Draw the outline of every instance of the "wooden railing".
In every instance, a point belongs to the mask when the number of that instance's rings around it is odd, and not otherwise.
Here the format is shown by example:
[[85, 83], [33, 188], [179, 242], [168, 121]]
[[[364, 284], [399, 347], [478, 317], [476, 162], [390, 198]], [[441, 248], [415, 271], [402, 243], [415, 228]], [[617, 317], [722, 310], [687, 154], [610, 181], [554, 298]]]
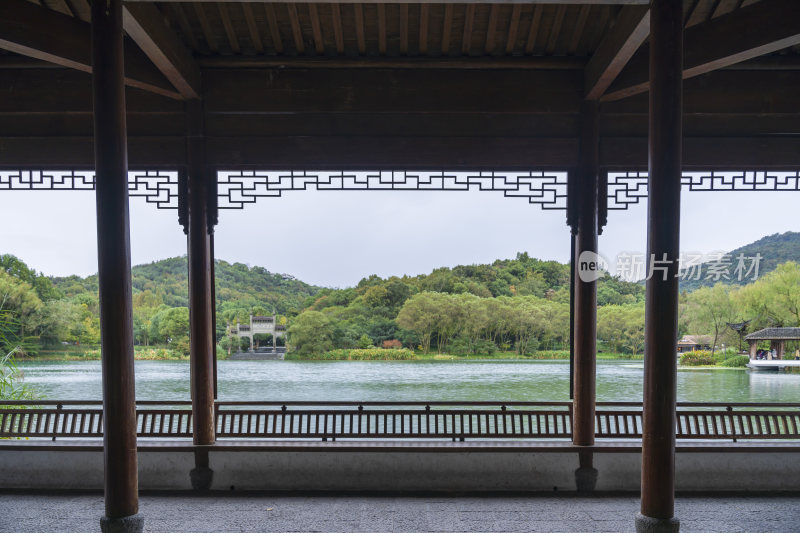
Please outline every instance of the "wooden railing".
[[[216, 432], [218, 438], [305, 439], [453, 439], [567, 439], [571, 437], [572, 406], [569, 402], [216, 402]], [[777, 403], [678, 403], [676, 434], [678, 439], [800, 439], [800, 404]], [[102, 403], [82, 401], [16, 401], [0, 403], [0, 437], [13, 438], [103, 437]], [[156, 402], [144, 400], [137, 405], [138, 437], [169, 438], [190, 438], [192, 434], [192, 416], [189, 401]], [[640, 439], [642, 434], [641, 404], [633, 402], [598, 402], [596, 414], [596, 438], [601, 439]]]

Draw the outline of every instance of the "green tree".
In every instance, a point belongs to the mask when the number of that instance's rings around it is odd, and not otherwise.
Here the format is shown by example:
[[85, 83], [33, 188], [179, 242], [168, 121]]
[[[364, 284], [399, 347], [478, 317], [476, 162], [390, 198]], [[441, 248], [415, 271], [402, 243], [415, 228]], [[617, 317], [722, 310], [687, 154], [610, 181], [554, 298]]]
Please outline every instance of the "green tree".
[[404, 329], [413, 331], [419, 335], [421, 345], [424, 353], [428, 353], [430, 349], [431, 341], [434, 334], [440, 326], [442, 310], [439, 305], [440, 299], [436, 296], [439, 294], [426, 291], [415, 295], [406, 301], [397, 316], [396, 321], [399, 326]]
[[177, 307], [164, 310], [160, 313], [161, 317], [158, 323], [159, 335], [169, 343], [176, 341], [185, 337], [188, 338], [190, 325], [189, 320], [189, 309], [186, 307]]
[[712, 356], [716, 349], [720, 336], [728, 332], [727, 323], [736, 322], [740, 312], [731, 297], [731, 287], [722, 283], [718, 283], [712, 287], [702, 287], [688, 295], [686, 313], [688, 324], [691, 332], [696, 333], [713, 331], [714, 339], [712, 345]]
[[24, 338], [27, 330], [29, 331], [32, 327], [31, 320], [32, 315], [42, 306], [42, 302], [31, 285], [24, 281], [17, 279], [4, 271], [0, 271], [0, 312], [7, 312], [16, 317], [19, 328], [18, 334]]
[[333, 349], [333, 342], [334, 328], [329, 318], [324, 314], [318, 311], [305, 311], [296, 317], [287, 331], [288, 335], [288, 341], [293, 351], [303, 354], [323, 353]]

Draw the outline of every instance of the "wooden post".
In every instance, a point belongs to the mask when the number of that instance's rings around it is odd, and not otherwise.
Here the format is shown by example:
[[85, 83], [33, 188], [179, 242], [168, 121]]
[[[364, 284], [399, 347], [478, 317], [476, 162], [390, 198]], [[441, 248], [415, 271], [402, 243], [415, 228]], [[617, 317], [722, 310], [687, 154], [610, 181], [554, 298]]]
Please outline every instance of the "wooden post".
[[94, 1], [92, 8], [92, 39], [95, 165], [98, 254], [98, 269], [103, 391], [104, 465], [105, 516], [100, 520], [103, 531], [142, 531], [144, 520], [138, 513], [138, 485], [133, 343], [132, 301], [127, 170], [127, 151], [123, 51], [122, 0]]
[[211, 299], [212, 327], [212, 339], [213, 385], [213, 397], [215, 401], [218, 397], [218, 382], [217, 359], [217, 350], [216, 335], [217, 325], [216, 304], [215, 275], [215, 263], [214, 240], [213, 225], [209, 222], [210, 240], [210, 262], [211, 266], [210, 275]]
[[644, 379], [642, 459], [641, 511], [636, 520], [637, 531], [679, 531], [679, 522], [674, 517], [677, 354], [678, 276], [681, 178], [683, 34], [682, 3], [671, 0], [651, 0], [649, 124], [649, 193], [647, 227], [648, 243], [648, 278], [646, 285]]
[[208, 213], [209, 177], [205, 162], [202, 107], [200, 101], [187, 101], [188, 127], [188, 249], [190, 320], [190, 355], [193, 427], [193, 442], [199, 445], [208, 445], [215, 443], [214, 408], [213, 313], [213, 301], [211, 281], [211, 239]]
[[576, 270], [574, 278], [574, 358], [573, 443], [577, 445], [594, 445], [596, 329], [597, 304], [595, 271], [589, 261], [598, 266], [596, 259], [598, 248], [598, 106], [597, 102], [586, 101], [582, 106], [581, 135], [577, 188], [575, 188], [577, 213], [577, 231], [575, 235], [575, 261], [573, 266]]
[[[587, 101], [582, 104], [579, 164], [577, 171], [577, 183], [574, 189], [576, 214], [576, 230], [574, 238], [573, 265], [574, 292], [573, 303], [574, 313], [573, 444], [580, 446], [591, 446], [595, 443], [596, 357], [597, 277], [599, 264], [597, 260], [598, 242], [598, 184], [599, 162], [598, 119], [598, 102]], [[575, 471], [577, 491], [591, 491], [595, 488], [598, 472], [592, 467], [592, 453], [585, 451], [579, 454], [579, 468]]]

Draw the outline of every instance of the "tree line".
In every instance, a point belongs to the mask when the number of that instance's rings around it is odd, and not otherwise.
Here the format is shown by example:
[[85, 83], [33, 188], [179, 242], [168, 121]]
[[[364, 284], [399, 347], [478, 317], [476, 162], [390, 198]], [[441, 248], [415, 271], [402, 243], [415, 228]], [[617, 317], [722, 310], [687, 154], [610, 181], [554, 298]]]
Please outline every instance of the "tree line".
[[[538, 350], [565, 349], [569, 347], [569, 265], [519, 254], [514, 258], [487, 264], [439, 268], [426, 275], [382, 278], [373, 275], [360, 281], [354, 288], [336, 289], [314, 287], [289, 277], [238, 263], [217, 262], [217, 339], [224, 342], [226, 324], [247, 323], [250, 315], [280, 314], [281, 323], [287, 323], [290, 348], [301, 353], [315, 353], [332, 349], [398, 346], [422, 350], [463, 354], [513, 350], [521, 354]], [[52, 278], [39, 274], [13, 255], [1, 255], [0, 260], [0, 316], [5, 335], [29, 353], [64, 342], [91, 346], [99, 343], [99, 315], [96, 276]], [[721, 284], [681, 293], [679, 327], [681, 334], [710, 334], [717, 345], [735, 346], [739, 338], [726, 324], [750, 319], [750, 331], [770, 326], [800, 326], [800, 266], [789, 260], [747, 286]], [[141, 345], [163, 345], [188, 352], [189, 319], [185, 258], [175, 258], [134, 267], [133, 307], [135, 342]], [[606, 275], [598, 281], [598, 348], [603, 351], [641, 354], [644, 342], [644, 287]]]

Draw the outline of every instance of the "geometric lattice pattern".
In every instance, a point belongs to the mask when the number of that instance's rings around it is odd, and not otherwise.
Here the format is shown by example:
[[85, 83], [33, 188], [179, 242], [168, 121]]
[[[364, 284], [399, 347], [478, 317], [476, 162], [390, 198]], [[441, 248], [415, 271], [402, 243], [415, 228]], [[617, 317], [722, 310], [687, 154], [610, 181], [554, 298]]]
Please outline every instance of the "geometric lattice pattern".
[[[0, 171], [0, 190], [95, 190], [95, 171], [30, 170], [19, 171]], [[166, 171], [129, 171], [128, 176], [129, 197], [143, 197], [147, 203], [155, 204], [159, 209], [177, 209], [178, 187], [178, 173]]]
[[[698, 172], [683, 172], [682, 177], [682, 185], [685, 190], [694, 191], [800, 191], [800, 172], [796, 171], [789, 172], [781, 171], [700, 171]], [[608, 210], [625, 210], [630, 205], [637, 204], [648, 196], [648, 172], [635, 172], [621, 173], [608, 173]]]
[[[285, 192], [313, 189], [338, 191], [351, 190], [385, 191], [389, 190], [452, 191], [475, 190], [501, 192], [507, 197], [523, 198], [545, 210], [565, 210], [567, 202], [567, 172], [450, 172], [440, 171], [420, 172], [398, 171], [348, 172], [338, 171], [219, 171], [218, 176], [219, 209], [241, 209], [246, 205], [256, 203], [259, 198], [280, 197]], [[682, 173], [682, 185], [687, 191], [800, 191], [800, 171], [701, 171]], [[0, 190], [94, 190], [94, 171], [42, 170], [0, 170]], [[161, 209], [178, 209], [178, 171], [129, 171], [128, 176], [129, 196], [142, 198]], [[623, 210], [648, 198], [648, 174], [644, 172], [610, 172], [608, 176], [608, 210]]]
[[318, 190], [362, 190], [377, 191], [400, 190], [439, 191], [464, 191], [473, 190], [502, 192], [507, 197], [517, 197], [527, 199], [529, 203], [539, 205], [544, 209], [566, 209], [567, 177], [565, 172], [453, 172], [436, 171], [430, 172], [392, 171], [358, 172], [326, 171], [220, 171], [218, 177], [219, 209], [239, 209], [264, 197], [278, 197], [288, 191], [300, 191], [312, 188]]

